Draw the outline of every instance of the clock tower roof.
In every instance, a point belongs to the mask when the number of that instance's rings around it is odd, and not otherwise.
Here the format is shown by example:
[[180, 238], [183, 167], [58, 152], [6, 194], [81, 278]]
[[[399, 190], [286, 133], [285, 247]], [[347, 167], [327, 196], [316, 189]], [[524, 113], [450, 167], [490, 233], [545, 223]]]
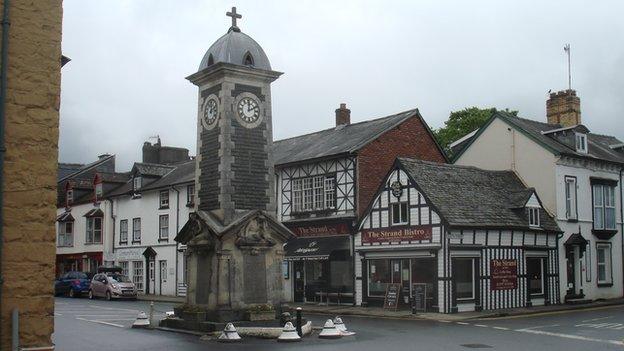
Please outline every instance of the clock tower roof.
[[232, 26], [226, 34], [221, 37], [213, 44], [210, 47], [205, 54], [199, 66], [199, 71], [215, 64], [221, 62], [250, 67], [265, 70], [271, 70], [269, 59], [260, 45], [256, 41], [246, 34], [241, 32], [239, 28]]

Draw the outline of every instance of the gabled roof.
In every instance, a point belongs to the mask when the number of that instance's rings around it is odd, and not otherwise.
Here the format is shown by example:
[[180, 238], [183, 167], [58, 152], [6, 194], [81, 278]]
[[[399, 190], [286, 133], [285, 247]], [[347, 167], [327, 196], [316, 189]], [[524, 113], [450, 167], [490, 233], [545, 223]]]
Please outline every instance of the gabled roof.
[[179, 164], [175, 166], [175, 168], [159, 179], [142, 188], [143, 191], [148, 190], [167, 187], [179, 184], [190, 182], [194, 182], [195, 178], [195, 168], [196, 164], [195, 160], [191, 160], [184, 163]]
[[[530, 227], [527, 211], [523, 208], [518, 208], [518, 203], [528, 198], [535, 191], [526, 188], [514, 172], [510, 171], [497, 171], [483, 170], [476, 167], [437, 163], [405, 158], [399, 158], [397, 162], [416, 184], [430, 204], [438, 211], [440, 216], [452, 227], [464, 228], [468, 227], [477, 228], [512, 228], [535, 231], [536, 227]], [[540, 229], [553, 232], [561, 231], [553, 218], [542, 208], [540, 212]]]
[[498, 118], [510, 125], [555, 155], [598, 160], [616, 163], [620, 164], [624, 164], [624, 153], [610, 146], [623, 142], [612, 136], [608, 136], [591, 133], [587, 133], [588, 153], [577, 152], [572, 138], [562, 137], [561, 133], [573, 133], [576, 131], [584, 132], [589, 131], [585, 126], [581, 125], [565, 128], [559, 124], [551, 124], [518, 117], [504, 111], [498, 111], [492, 115], [490, 119], [460, 152], [454, 157], [453, 161], [457, 160], [461, 156], [489, 125], [494, 119]]
[[[69, 178], [73, 178], [78, 177], [84, 173], [91, 170], [95, 169], [99, 166], [110, 161], [114, 161], [115, 155], [106, 155], [95, 161], [89, 164], [78, 167], [80, 164], [58, 163], [58, 176], [57, 180], [59, 183]], [[71, 168], [76, 168], [72, 173]], [[63, 173], [63, 176], [60, 174]]]
[[[381, 118], [341, 126], [291, 138], [274, 141], [273, 154], [275, 165], [279, 165], [350, 153], [355, 152], [388, 131], [410, 118], [419, 118], [434, 140], [433, 135], [420, 115], [418, 108]], [[443, 150], [438, 146], [440, 152], [444, 155]]]

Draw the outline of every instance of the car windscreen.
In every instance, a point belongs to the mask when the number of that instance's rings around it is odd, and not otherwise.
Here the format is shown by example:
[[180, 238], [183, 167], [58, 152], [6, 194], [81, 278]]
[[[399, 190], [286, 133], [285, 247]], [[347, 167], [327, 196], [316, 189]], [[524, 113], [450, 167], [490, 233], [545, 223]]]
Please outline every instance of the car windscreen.
[[121, 275], [111, 275], [109, 277], [112, 283], [129, 283], [131, 282], [129, 278], [127, 276]]

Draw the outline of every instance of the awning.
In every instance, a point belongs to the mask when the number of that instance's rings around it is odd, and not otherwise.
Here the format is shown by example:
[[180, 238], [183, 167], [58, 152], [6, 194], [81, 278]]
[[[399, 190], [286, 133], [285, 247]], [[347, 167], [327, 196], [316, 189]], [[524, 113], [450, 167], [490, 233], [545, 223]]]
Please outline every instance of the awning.
[[84, 217], [103, 217], [104, 215], [103, 211], [101, 209], [97, 208], [93, 209], [92, 209], [85, 214]]
[[327, 260], [333, 251], [342, 250], [349, 250], [349, 246], [350, 236], [330, 236], [328, 237], [317, 237], [295, 238], [290, 240], [285, 246], [285, 258], [288, 260]]
[[56, 217], [58, 222], [67, 222], [74, 221], [74, 219], [70, 212], [65, 212]]
[[588, 241], [579, 233], [574, 233], [565, 241], [564, 245], [568, 246], [573, 245], [577, 245], [582, 247], [583, 249], [588, 243]]

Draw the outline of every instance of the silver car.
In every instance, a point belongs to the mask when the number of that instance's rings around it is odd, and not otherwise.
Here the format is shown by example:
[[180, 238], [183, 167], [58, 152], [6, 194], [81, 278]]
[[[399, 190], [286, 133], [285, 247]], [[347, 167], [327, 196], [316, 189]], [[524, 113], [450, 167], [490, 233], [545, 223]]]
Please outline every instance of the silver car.
[[91, 282], [91, 286], [89, 292], [89, 298], [92, 299], [99, 297], [104, 297], [107, 301], [115, 298], [124, 298], [137, 299], [137, 291], [133, 282], [126, 276], [119, 273], [110, 272], [112, 273], [99, 273], [94, 276]]

